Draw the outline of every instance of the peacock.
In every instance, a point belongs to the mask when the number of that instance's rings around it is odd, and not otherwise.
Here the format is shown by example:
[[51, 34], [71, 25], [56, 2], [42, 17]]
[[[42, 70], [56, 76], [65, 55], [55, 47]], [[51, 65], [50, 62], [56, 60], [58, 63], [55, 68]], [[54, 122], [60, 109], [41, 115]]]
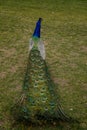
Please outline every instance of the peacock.
[[64, 121], [68, 121], [72, 119], [69, 117], [64, 113], [59, 101], [59, 97], [57, 92], [56, 91], [56, 87], [52, 79], [51, 78], [50, 73], [45, 60], [45, 49], [43, 41], [42, 41], [40, 36], [41, 24], [42, 18], [38, 18], [40, 19], [37, 21], [35, 29], [31, 39], [30, 38], [29, 51], [29, 55], [28, 60], [27, 67], [24, 80], [23, 87], [23, 94], [21, 99], [14, 108], [13, 110], [15, 114], [14, 114], [17, 119], [24, 120], [30, 122], [39, 124], [44, 121], [45, 122], [51, 122], [60, 120]]

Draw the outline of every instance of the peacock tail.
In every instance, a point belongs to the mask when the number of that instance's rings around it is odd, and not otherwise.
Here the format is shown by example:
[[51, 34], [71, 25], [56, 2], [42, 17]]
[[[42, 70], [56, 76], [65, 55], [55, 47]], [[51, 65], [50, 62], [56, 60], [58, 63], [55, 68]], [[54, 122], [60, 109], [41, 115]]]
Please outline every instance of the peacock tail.
[[69, 121], [70, 119], [63, 111], [59, 101], [59, 97], [57, 92], [56, 91], [56, 87], [52, 79], [51, 78], [46, 62], [42, 55], [40, 50], [38, 49], [38, 45], [40, 41], [40, 34], [38, 37], [35, 35], [36, 33], [34, 32], [34, 35], [32, 39], [34, 44], [33, 45], [30, 50], [30, 52], [29, 54], [27, 68], [24, 81], [23, 87], [24, 99], [19, 102], [18, 103], [14, 110], [17, 116], [15, 116], [21, 119], [30, 121], [34, 123], [40, 122], [42, 120], [49, 121], [58, 120]]
[[[29, 55], [28, 64], [29, 68], [27, 70], [26, 81], [23, 87], [25, 89], [26, 93], [26, 104], [25, 108], [27, 109], [29, 114], [32, 119], [35, 119], [35, 117], [39, 118], [39, 116], [45, 117], [46, 114], [46, 116], [48, 115], [53, 118], [59, 119], [60, 118], [64, 120], [66, 119], [66, 117], [63, 113], [60, 105], [59, 104], [59, 98], [57, 94], [55, 89], [55, 85], [52, 80], [49, 73], [45, 60], [41, 57], [40, 52], [36, 49], [32, 49]], [[48, 116], [47, 118], [49, 118]]]

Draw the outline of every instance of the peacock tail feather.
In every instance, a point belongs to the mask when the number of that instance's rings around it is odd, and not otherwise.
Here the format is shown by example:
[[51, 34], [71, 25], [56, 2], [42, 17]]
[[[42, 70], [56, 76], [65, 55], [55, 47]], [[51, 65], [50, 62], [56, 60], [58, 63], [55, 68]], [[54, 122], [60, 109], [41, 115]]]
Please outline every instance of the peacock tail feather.
[[23, 86], [23, 91], [24, 89], [25, 98], [23, 102], [22, 100], [22, 104], [18, 103], [18, 107], [16, 107], [17, 116], [20, 115], [19, 117], [20, 119], [29, 120], [33, 122], [37, 122], [43, 120], [51, 120], [51, 121], [55, 119], [57, 120], [61, 119], [62, 120], [69, 120], [69, 117], [66, 116], [63, 111], [59, 102], [59, 98], [57, 93], [56, 92], [56, 87], [50, 76], [50, 74], [47, 66], [45, 60], [41, 57], [40, 52], [37, 48], [33, 48], [30, 52], [28, 60], [27, 71], [25, 77], [25, 78]]

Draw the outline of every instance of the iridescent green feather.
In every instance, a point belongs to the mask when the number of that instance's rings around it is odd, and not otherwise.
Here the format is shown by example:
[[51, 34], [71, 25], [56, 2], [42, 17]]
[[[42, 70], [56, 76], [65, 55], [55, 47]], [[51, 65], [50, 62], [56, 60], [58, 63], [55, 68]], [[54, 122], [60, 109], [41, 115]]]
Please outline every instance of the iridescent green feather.
[[[69, 119], [63, 112], [60, 105], [58, 95], [57, 96], [55, 85], [51, 78], [50, 74], [49, 73], [48, 68], [45, 61], [41, 56], [39, 51], [38, 50], [38, 49], [35, 45], [30, 52], [28, 62], [27, 69], [23, 86], [23, 92], [25, 96], [24, 100], [20, 103], [19, 101], [18, 105], [15, 110], [17, 114], [17, 117], [21, 119], [26, 120], [28, 120], [34, 123], [42, 122], [40, 121], [43, 120], [47, 121], [51, 120], [51, 121], [56, 119], [57, 120], [61, 119], [62, 120], [69, 120]], [[19, 114], [19, 117], [18, 116]]]

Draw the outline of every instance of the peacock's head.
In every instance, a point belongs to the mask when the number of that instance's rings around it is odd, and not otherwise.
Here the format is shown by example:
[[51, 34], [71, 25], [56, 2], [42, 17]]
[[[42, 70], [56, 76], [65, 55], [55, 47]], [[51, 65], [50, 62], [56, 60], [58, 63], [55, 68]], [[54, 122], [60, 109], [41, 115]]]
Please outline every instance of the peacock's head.
[[41, 24], [42, 18], [39, 18], [39, 19], [36, 24], [35, 31], [34, 29], [33, 37], [41, 38], [40, 37]]

